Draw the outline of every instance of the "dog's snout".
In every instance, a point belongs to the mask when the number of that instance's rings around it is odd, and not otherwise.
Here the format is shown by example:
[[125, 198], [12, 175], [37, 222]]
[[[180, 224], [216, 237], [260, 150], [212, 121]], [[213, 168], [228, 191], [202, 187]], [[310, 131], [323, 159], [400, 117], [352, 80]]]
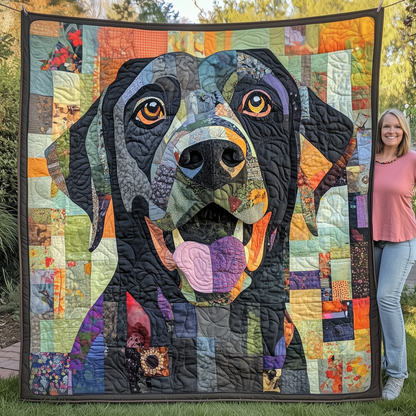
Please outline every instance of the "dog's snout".
[[208, 188], [217, 189], [232, 181], [244, 166], [245, 156], [243, 150], [236, 143], [226, 140], [221, 140], [216, 139], [212, 140], [205, 140], [190, 146], [182, 151], [178, 163], [183, 173], [194, 182]]
[[229, 168], [234, 168], [237, 166], [245, 159], [242, 151], [238, 146], [237, 149], [236, 149], [232, 147], [227, 147], [223, 152], [222, 156], [222, 160], [226, 166], [231, 167]]
[[183, 168], [188, 169], [192, 169], [190, 170], [196, 169], [202, 165], [204, 160], [202, 155], [198, 150], [194, 149], [185, 149], [182, 154], [179, 160], [178, 164]]

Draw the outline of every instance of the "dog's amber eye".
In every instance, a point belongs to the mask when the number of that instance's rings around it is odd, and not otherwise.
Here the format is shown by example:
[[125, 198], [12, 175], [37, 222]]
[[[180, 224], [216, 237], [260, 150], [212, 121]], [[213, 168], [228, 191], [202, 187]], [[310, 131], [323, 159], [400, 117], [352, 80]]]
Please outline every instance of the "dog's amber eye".
[[152, 97], [147, 98], [139, 101], [136, 111], [136, 120], [140, 121], [146, 125], [151, 125], [162, 119], [165, 119], [165, 109], [163, 103], [159, 99]]
[[263, 117], [270, 113], [271, 109], [271, 99], [268, 94], [263, 91], [259, 90], [255, 90], [248, 93], [244, 96], [241, 104], [238, 111], [245, 114], [256, 117]]

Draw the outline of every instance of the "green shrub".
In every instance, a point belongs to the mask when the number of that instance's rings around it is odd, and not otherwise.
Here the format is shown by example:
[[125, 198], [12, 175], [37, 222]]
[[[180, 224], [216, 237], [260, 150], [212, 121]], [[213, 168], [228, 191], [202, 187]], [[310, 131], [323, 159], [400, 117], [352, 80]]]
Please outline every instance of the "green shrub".
[[13, 318], [17, 320], [20, 314], [20, 287], [17, 281], [13, 279], [5, 277], [3, 286], [0, 291], [0, 313], [8, 313], [12, 314]]
[[17, 156], [19, 132], [19, 112], [20, 90], [20, 72], [18, 59], [11, 59], [0, 64], [0, 147], [1, 151], [0, 166], [0, 202], [16, 209], [17, 205]]
[[412, 288], [407, 285], [405, 285], [402, 293], [401, 302], [402, 307], [407, 308], [416, 308], [416, 285]]
[[18, 230], [16, 214], [10, 207], [0, 203], [0, 280], [0, 288], [6, 288], [6, 282], [15, 282], [16, 284], [19, 276], [18, 236]]

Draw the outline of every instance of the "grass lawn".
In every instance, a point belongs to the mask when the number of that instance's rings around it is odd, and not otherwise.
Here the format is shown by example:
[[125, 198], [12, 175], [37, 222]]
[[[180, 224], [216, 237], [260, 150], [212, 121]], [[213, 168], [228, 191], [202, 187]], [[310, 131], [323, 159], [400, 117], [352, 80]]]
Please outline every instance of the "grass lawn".
[[336, 404], [303, 404], [241, 403], [184, 403], [162, 404], [62, 404], [40, 403], [26, 403], [18, 400], [18, 381], [16, 377], [5, 380], [0, 379], [0, 416], [10, 416], [14, 415], [47, 416], [97, 416], [105, 413], [110, 415], [171, 416], [200, 416], [211, 415], [220, 416], [224, 415], [247, 416], [273, 416], [277, 415], [290, 416], [355, 416], [403, 415], [415, 416], [416, 410], [416, 307], [404, 305], [407, 335], [409, 378], [405, 383], [403, 391], [399, 399], [389, 402], [380, 400], [372, 402], [355, 402]]

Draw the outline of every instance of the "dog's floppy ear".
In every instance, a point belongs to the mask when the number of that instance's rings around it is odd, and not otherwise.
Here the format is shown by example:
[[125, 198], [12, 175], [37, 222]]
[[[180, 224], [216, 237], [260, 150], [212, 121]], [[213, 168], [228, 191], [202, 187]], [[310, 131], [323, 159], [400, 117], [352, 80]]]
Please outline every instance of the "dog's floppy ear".
[[[72, 127], [44, 151], [50, 175], [56, 186], [69, 198], [89, 215], [92, 225], [90, 244], [90, 251], [94, 250], [100, 243], [103, 231], [105, 218], [111, 199], [110, 171], [113, 160], [107, 160], [107, 149], [109, 142], [114, 142], [114, 137], [110, 137], [114, 132], [114, 122], [112, 113], [104, 114], [102, 105], [108, 101], [117, 102], [121, 95], [148, 64], [150, 59], [133, 59], [123, 64], [119, 70], [115, 81], [105, 89], [100, 97], [81, 118]], [[106, 126], [104, 132], [102, 126]]]
[[298, 177], [298, 186], [300, 194], [302, 213], [309, 230], [313, 235], [317, 236], [316, 221], [316, 215], [321, 197], [333, 185], [340, 175], [343, 168], [345, 168], [352, 154], [357, 141], [353, 137], [353, 124], [350, 119], [339, 111], [322, 101], [308, 88], [304, 86], [299, 86], [301, 107], [300, 142], [300, 153]]
[[92, 229], [90, 245], [90, 251], [94, 250], [100, 242], [102, 236], [105, 218], [111, 199], [111, 193], [108, 163], [103, 139], [101, 110], [106, 91], [104, 91], [99, 100], [95, 102], [85, 115], [73, 126], [45, 150], [45, 155], [49, 172], [55, 185], [73, 202], [82, 208], [89, 216], [92, 223]]

